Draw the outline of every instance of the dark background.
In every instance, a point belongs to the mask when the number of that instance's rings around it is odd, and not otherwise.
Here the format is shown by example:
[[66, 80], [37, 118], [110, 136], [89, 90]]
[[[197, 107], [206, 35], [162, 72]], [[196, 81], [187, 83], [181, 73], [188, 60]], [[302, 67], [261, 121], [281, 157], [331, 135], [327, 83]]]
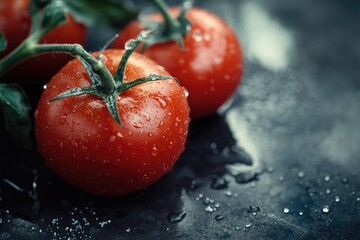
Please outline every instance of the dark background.
[[[198, 1], [194, 5], [213, 11], [223, 17], [234, 29], [243, 47], [245, 66], [245, 73], [235, 95], [216, 115], [191, 123], [187, 147], [173, 170], [147, 189], [122, 197], [109, 198], [93, 196], [69, 185], [55, 175], [45, 166], [41, 157], [35, 150], [23, 150], [5, 133], [2, 123], [0, 133], [1, 145], [0, 178], [0, 239], [234, 239], [360, 239], [360, 81], [359, 77], [360, 61], [360, 2], [355, 0], [285, 1], [275, 0], [229, 1]], [[110, 30], [94, 28], [89, 31], [89, 49], [96, 49], [114, 33]], [[134, 1], [139, 6], [150, 6], [147, 1]], [[177, 4], [181, 1], [170, 1]]]

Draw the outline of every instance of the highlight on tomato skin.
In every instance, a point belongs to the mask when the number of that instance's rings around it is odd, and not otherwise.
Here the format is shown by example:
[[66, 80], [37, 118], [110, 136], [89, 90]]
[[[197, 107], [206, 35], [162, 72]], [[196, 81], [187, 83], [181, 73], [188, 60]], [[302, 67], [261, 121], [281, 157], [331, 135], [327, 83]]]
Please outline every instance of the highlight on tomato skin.
[[[0, 53], [0, 59], [4, 57], [19, 45], [29, 34], [31, 22], [30, 14], [28, 10], [30, 0], [1, 0], [0, 5], [0, 31], [4, 34], [8, 44], [7, 48], [4, 52]], [[34, 57], [23, 62], [6, 73], [3, 80], [10, 82], [18, 82], [24, 84], [28, 84], [45, 83], [50, 80], [52, 76], [64, 66], [72, 57], [67, 54], [59, 54], [53, 53]], [[87, 33], [85, 25], [77, 22], [75, 20], [70, 14], [68, 14], [66, 23], [52, 30], [41, 39], [40, 43], [77, 43], [84, 45], [86, 41], [86, 37]]]
[[[220, 17], [204, 9], [193, 7], [188, 10], [186, 17], [190, 22], [192, 26], [190, 30], [183, 38], [185, 49], [182, 49], [177, 42], [173, 41], [163, 42], [154, 44], [145, 48], [142, 53], [164, 67], [172, 76], [176, 77], [189, 93], [188, 99], [191, 110], [191, 115], [192, 119], [201, 118], [214, 113], [234, 94], [241, 80], [243, 73], [243, 59], [241, 45], [235, 33], [227, 23]], [[112, 46], [116, 48], [122, 48], [126, 40], [135, 36], [146, 27], [141, 21], [137, 20], [132, 22], [119, 32], [119, 37]], [[165, 18], [159, 13], [155, 13], [147, 16], [147, 20], [158, 22], [163, 22]], [[173, 19], [179, 15], [180, 9], [176, 7], [172, 7], [168, 9]], [[140, 47], [137, 51], [141, 51]]]
[[[170, 171], [184, 150], [190, 121], [189, 114], [189, 107], [184, 89], [174, 79], [148, 82], [125, 91], [118, 97], [117, 102], [119, 113], [123, 126], [119, 125], [113, 118], [101, 98], [89, 94], [61, 99], [49, 103], [49, 101], [62, 92], [73, 88], [90, 86], [91, 82], [83, 66], [79, 60], [72, 60], [54, 76], [48, 84], [41, 97], [35, 112], [35, 133], [39, 150], [49, 167], [68, 182], [84, 190], [95, 194], [113, 196], [122, 195], [142, 189], [157, 181], [163, 175]], [[133, 53], [129, 59], [125, 71], [125, 83], [151, 74], [170, 75], [165, 69], [143, 55]], [[102, 60], [113, 75], [125, 50], [106, 50], [103, 54]]]

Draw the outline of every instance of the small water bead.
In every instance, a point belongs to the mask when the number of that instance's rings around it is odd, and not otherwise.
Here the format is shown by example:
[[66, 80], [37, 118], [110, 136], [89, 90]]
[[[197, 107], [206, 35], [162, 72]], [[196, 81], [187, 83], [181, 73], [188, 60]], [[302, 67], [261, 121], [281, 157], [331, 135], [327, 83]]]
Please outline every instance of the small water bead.
[[330, 194], [331, 192], [331, 190], [330, 189], [326, 189], [326, 194]]
[[177, 223], [182, 221], [186, 216], [186, 212], [185, 211], [182, 211], [178, 212], [172, 212], [168, 214], [167, 219], [170, 223]]
[[356, 200], [358, 202], [360, 202], [360, 197], [357, 197]]
[[205, 209], [206, 212], [209, 212], [211, 213], [216, 210], [211, 206], [209, 204]]
[[152, 149], [152, 156], [154, 157], [158, 156], [159, 153], [157, 148], [156, 147], [155, 145]]
[[340, 181], [344, 184], [347, 184], [348, 183], [348, 179], [346, 178], [344, 178]]
[[199, 29], [195, 29], [193, 32], [193, 35], [192, 36], [195, 41], [196, 42], [200, 42], [204, 39], [203, 38], [201, 31]]
[[284, 181], [284, 177], [282, 176], [280, 176], [279, 179], [280, 182], [283, 182]]
[[289, 208], [284, 208], [283, 211], [285, 214], [289, 213], [290, 212]]
[[304, 172], [300, 171], [299, 173], [298, 171], [298, 176], [299, 178], [303, 178], [304, 176]]
[[322, 210], [323, 213], [329, 213], [329, 206], [327, 205], [325, 205]]
[[244, 226], [247, 228], [251, 227], [251, 225], [253, 224], [249, 223]]
[[128, 233], [132, 230], [131, 229], [129, 226], [128, 228], [124, 230]]
[[224, 219], [225, 218], [221, 215], [216, 215], [215, 218], [216, 221], [220, 221]]
[[133, 39], [128, 40], [125, 44], [125, 50], [131, 50], [135, 48], [137, 44], [137, 41]]
[[324, 178], [325, 183], [326, 182], [329, 182], [331, 179], [332, 178], [328, 175], [327, 174]]
[[113, 135], [112, 135], [109, 140], [110, 142], [114, 142], [116, 137]]
[[335, 196], [335, 202], [340, 202], [340, 197], [339, 196]]
[[302, 216], [304, 214], [303, 211], [299, 211], [299, 215]]

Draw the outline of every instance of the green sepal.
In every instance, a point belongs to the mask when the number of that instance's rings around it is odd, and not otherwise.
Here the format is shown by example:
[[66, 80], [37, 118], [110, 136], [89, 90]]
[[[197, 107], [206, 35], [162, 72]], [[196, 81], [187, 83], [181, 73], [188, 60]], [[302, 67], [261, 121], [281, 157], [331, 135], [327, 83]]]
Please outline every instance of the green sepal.
[[171, 76], [167, 76], [155, 74], [150, 74], [149, 76], [137, 79], [130, 82], [128, 82], [124, 83], [117, 87], [117, 92], [120, 93], [125, 91], [138, 85], [148, 82], [162, 80], [166, 80], [173, 79], [177, 81], [179, 83], [178, 79], [175, 78]]
[[119, 114], [119, 113], [117, 105], [117, 100], [118, 94], [116, 93], [115, 93], [107, 95], [104, 99], [105, 103], [113, 118], [122, 128], [123, 125], [120, 119]]
[[7, 46], [7, 42], [3, 34], [3, 33], [0, 32], [0, 52], [4, 51], [5, 50]]
[[[156, 32], [148, 39], [147, 39], [143, 45], [143, 51], [147, 47], [159, 43], [174, 41], [180, 46], [180, 48], [184, 50], [185, 48], [183, 41], [183, 37], [191, 30], [191, 22], [186, 18], [186, 14], [188, 10], [192, 7], [193, 0], [185, 0], [182, 5], [181, 10], [179, 14], [175, 19], [171, 17], [167, 7], [162, 0], [154, 0], [154, 2], [161, 11], [165, 19], [163, 23], [158, 23], [158, 28]], [[152, 27], [156, 24], [153, 21], [146, 20], [141, 22], [148, 28]]]
[[94, 73], [92, 68], [90, 64], [80, 57], [78, 57], [84, 67], [85, 70], [90, 78], [92, 82], [92, 86], [99, 86], [101, 83], [101, 79], [98, 74]]
[[22, 87], [16, 84], [6, 84], [0, 83], [0, 110], [3, 112], [5, 120], [5, 126], [7, 130], [15, 139], [19, 141], [22, 146], [26, 148], [30, 148], [32, 144], [30, 135], [32, 127], [32, 122], [29, 115], [29, 112], [31, 108], [30, 103], [26, 94]]
[[72, 12], [75, 18], [79, 21], [84, 23], [89, 26], [98, 25], [99, 23], [114, 27], [122, 27], [127, 23], [135, 18], [139, 12], [138, 9], [125, 3], [119, 1], [109, 0], [63, 0], [70, 12]]
[[82, 88], [75, 88], [68, 90], [64, 92], [63, 92], [52, 99], [49, 101], [52, 102], [61, 99], [69, 97], [82, 95], [87, 94], [93, 94], [98, 96], [102, 96], [103, 95], [99, 94], [97, 89], [93, 87], [84, 87]]

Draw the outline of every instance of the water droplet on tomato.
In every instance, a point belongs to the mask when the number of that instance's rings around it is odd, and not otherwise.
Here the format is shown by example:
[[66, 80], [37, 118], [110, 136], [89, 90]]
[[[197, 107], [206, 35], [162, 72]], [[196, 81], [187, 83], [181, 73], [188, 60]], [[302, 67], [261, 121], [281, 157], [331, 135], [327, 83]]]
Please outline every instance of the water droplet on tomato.
[[152, 149], [152, 156], [156, 157], [156, 155], [157, 157], [159, 153], [157, 148], [156, 147], [155, 145]]
[[211, 40], [211, 35], [207, 33], [205, 34], [204, 35], [204, 39], [207, 43], [208, 42]]
[[147, 121], [150, 121], [151, 119], [149, 114], [145, 113], [143, 115], [145, 116]]
[[128, 133], [129, 136], [132, 136], [132, 132], [130, 130]]
[[199, 29], [195, 29], [193, 32], [193, 35], [192, 36], [195, 41], [196, 42], [200, 42], [204, 39], [203, 38], [201, 31]]
[[34, 117], [37, 118], [38, 116], [38, 110], [36, 110], [34, 114]]
[[142, 126], [142, 124], [138, 123], [134, 123], [133, 126], [135, 128], [141, 128]]
[[67, 119], [67, 115], [64, 115], [60, 116], [59, 120], [59, 124], [62, 125], [66, 123]]
[[182, 87], [184, 95], [186, 96], [184, 97], [188, 97], [189, 95], [189, 93], [186, 88]]
[[114, 142], [116, 137], [113, 135], [110, 137], [110, 142]]
[[120, 138], [123, 138], [123, 136], [121, 132], [117, 132], [117, 136]]
[[45, 84], [44, 86], [43, 84], [43, 89], [47, 89], [47, 84]]
[[164, 124], [163, 120], [162, 122], [161, 120], [158, 126], [160, 128], [162, 128]]
[[164, 109], [167, 107], [167, 104], [165, 100], [159, 97], [152, 97], [153, 99], [157, 101], [160, 105], [161, 108]]
[[153, 136], [153, 133], [149, 132], [151, 133], [148, 133], [148, 136], [151, 137]]

